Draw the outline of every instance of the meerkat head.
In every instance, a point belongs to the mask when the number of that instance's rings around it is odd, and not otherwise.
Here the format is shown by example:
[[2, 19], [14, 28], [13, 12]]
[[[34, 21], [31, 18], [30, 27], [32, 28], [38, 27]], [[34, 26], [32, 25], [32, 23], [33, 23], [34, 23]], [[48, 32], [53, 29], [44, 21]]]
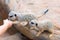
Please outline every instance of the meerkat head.
[[10, 11], [8, 15], [8, 19], [12, 21], [15, 21], [17, 18], [17, 16], [15, 12], [14, 11]]
[[29, 24], [31, 27], [35, 27], [38, 26], [37, 20], [31, 20], [29, 23]]

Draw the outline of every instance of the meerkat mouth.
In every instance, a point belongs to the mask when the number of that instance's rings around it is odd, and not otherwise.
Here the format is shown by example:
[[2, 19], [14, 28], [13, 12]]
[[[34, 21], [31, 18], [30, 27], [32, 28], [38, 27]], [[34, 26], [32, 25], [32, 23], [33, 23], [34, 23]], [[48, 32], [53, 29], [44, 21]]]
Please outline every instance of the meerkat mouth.
[[36, 27], [30, 27], [30, 30], [34, 30], [38, 32], [40, 30]]

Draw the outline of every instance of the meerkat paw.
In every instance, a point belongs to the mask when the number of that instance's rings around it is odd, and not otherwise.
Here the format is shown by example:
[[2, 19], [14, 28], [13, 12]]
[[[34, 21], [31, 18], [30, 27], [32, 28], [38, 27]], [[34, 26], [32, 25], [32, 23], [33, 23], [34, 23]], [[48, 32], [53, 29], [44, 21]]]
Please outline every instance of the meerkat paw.
[[37, 38], [41, 33], [40, 30], [36, 35]]
[[54, 35], [52, 34], [50, 34], [49, 37], [50, 38]]
[[13, 21], [13, 25], [14, 24], [20, 23], [17, 21]]
[[32, 27], [29, 29], [33, 30], [36, 28]]

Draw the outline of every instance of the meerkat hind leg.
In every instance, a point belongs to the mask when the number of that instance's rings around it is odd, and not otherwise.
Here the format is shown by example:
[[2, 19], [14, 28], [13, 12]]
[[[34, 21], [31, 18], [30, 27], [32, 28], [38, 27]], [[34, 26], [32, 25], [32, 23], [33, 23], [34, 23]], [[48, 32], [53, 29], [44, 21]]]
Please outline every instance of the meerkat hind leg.
[[53, 32], [51, 30], [50, 33], [48, 37], [51, 38], [52, 38], [53, 34]]
[[51, 29], [49, 30], [50, 34], [49, 37], [50, 39], [53, 35], [53, 29]]

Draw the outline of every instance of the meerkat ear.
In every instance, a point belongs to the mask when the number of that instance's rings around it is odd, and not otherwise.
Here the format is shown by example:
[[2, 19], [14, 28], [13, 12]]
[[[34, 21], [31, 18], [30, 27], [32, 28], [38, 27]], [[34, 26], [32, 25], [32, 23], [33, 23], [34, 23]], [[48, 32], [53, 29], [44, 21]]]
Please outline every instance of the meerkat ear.
[[25, 26], [29, 23], [25, 21], [20, 23], [22, 26]]

